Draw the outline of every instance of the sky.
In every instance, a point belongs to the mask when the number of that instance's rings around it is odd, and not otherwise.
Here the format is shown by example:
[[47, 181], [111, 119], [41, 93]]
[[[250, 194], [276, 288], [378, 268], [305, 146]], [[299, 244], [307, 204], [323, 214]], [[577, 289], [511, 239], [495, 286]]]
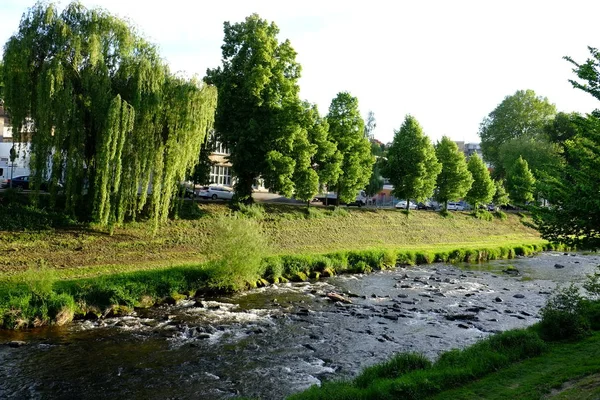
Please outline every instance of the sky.
[[[374, 0], [368, 1], [308, 0], [300, 1], [270, 0], [231, 0], [209, 1], [181, 0], [81, 0], [86, 7], [101, 7], [118, 16], [129, 20], [143, 36], [157, 45], [172, 71], [203, 77], [207, 69], [220, 66], [224, 21], [240, 22], [253, 13], [276, 23], [280, 30], [279, 40], [289, 39], [302, 67], [302, 77], [299, 82], [301, 98], [318, 105], [321, 114], [326, 114], [331, 101], [339, 92], [346, 91], [357, 97], [363, 117], [372, 110], [376, 120], [375, 138], [389, 143], [407, 115], [412, 114], [420, 123], [425, 133], [435, 142], [445, 135], [456, 141], [479, 142], [478, 132], [481, 121], [507, 96], [519, 90], [531, 89], [555, 104], [559, 111], [586, 113], [600, 107], [600, 102], [587, 93], [574, 89], [568, 80], [575, 78], [572, 65], [562, 58], [568, 55], [580, 63], [589, 57], [588, 46], [600, 47], [600, 37], [595, 18], [600, 12], [600, 2], [592, 0], [547, 1], [527, 0], [476, 1], [454, 0], [404, 1]], [[0, 0], [0, 45], [16, 32], [22, 14], [35, 3], [31, 0]], [[56, 2], [61, 10], [68, 2]]]

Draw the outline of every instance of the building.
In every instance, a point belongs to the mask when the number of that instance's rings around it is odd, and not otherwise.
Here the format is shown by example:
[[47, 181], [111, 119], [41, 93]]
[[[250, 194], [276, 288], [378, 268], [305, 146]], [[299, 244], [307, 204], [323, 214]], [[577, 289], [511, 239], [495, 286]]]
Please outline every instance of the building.
[[[209, 178], [209, 184], [215, 184], [229, 186], [233, 186], [235, 183], [235, 176], [233, 176], [232, 165], [229, 159], [230, 152], [226, 145], [222, 143], [211, 135], [209, 142], [212, 146], [212, 150], [209, 156], [210, 161], [214, 164], [211, 167]], [[264, 187], [264, 180], [260, 178], [255, 180], [253, 187], [254, 191], [262, 192], [266, 192], [269, 190]]]

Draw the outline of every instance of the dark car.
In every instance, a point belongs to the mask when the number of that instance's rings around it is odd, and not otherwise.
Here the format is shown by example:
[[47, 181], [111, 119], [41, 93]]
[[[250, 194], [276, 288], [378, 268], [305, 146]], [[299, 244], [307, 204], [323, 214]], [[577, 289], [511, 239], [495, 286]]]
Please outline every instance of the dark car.
[[7, 179], [5, 184], [3, 186], [4, 188], [8, 188], [13, 187], [11, 188], [17, 189], [28, 190], [29, 188], [30, 180], [30, 176], [16, 176], [18, 177], [14, 177], [11, 179]]
[[[30, 190], [31, 181], [29, 176], [18, 176], [11, 179], [7, 179], [2, 188], [8, 188], [12, 187], [13, 189], [24, 190]], [[39, 188], [43, 191], [47, 191], [49, 186], [48, 182], [42, 182]]]
[[425, 201], [427, 202], [419, 202], [417, 205], [417, 209], [420, 210], [435, 210], [435, 208], [434, 204], [429, 201]]

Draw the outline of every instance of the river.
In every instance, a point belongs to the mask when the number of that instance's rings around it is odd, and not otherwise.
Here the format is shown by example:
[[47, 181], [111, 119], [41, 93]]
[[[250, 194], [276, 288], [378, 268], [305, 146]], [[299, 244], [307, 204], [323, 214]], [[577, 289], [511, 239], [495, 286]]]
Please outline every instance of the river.
[[[465, 265], [436, 264], [414, 267], [405, 267], [363, 275], [344, 275], [315, 282], [273, 286], [228, 296], [187, 300], [175, 306], [164, 306], [138, 311], [134, 316], [93, 321], [77, 321], [66, 327], [52, 327], [20, 332], [0, 331], [0, 359], [0, 399], [224, 399], [243, 396], [277, 400], [327, 379], [355, 376], [364, 367], [384, 360], [396, 352], [420, 352], [433, 359], [442, 351], [468, 345], [495, 332], [531, 325], [538, 320], [539, 311], [557, 284], [579, 283], [600, 264], [600, 255], [548, 252], [532, 257]], [[340, 294], [353, 303], [333, 302], [326, 294], [334, 292]], [[14, 340], [25, 341], [25, 345], [16, 348], [6, 344]], [[513, 266], [519, 273], [505, 273], [509, 266]]]

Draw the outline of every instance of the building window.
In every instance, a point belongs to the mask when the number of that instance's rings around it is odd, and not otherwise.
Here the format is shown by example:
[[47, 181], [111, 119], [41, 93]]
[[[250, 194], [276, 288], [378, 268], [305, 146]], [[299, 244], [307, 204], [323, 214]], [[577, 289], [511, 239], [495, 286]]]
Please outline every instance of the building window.
[[217, 184], [231, 186], [231, 171], [229, 167], [220, 165], [214, 165], [211, 167], [210, 178], [210, 182]]
[[215, 140], [214, 145], [214, 153], [219, 154], [230, 154], [229, 150], [226, 145], [221, 142], [217, 140]]

